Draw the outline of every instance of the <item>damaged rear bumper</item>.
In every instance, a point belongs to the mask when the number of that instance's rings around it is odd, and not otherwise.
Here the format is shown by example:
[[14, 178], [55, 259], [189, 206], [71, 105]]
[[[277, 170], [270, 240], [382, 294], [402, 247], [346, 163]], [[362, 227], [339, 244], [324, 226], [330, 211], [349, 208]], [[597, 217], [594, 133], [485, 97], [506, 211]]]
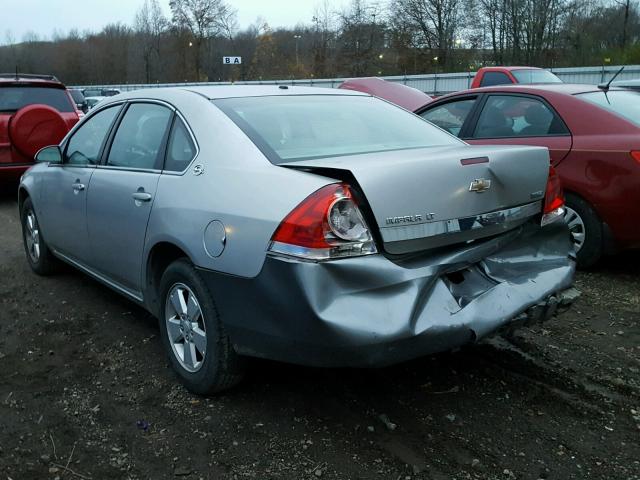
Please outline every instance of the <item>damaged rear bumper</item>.
[[575, 294], [571, 289], [575, 267], [568, 231], [563, 221], [543, 228], [528, 225], [495, 238], [465, 245], [452, 251], [433, 253], [401, 261], [393, 261], [380, 254], [321, 263], [308, 263], [282, 258], [268, 257], [261, 273], [254, 279], [233, 277], [204, 270], [200, 271], [214, 296], [222, 321], [238, 352], [242, 354], [313, 366], [382, 366], [457, 347], [476, 340], [504, 327], [541, 321], [550, 317], [573, 301]]

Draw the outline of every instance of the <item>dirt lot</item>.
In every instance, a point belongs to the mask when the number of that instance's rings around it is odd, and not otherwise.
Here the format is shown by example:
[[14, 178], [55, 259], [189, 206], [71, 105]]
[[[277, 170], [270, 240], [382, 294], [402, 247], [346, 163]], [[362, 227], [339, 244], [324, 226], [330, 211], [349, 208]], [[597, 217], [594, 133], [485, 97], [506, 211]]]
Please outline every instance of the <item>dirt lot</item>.
[[338, 479], [640, 479], [640, 255], [636, 253], [609, 259], [592, 272], [578, 274], [577, 285], [584, 294], [570, 312], [540, 328], [521, 330], [514, 338], [493, 340], [458, 352], [434, 356], [383, 370], [328, 370], [304, 368], [261, 361], [252, 362], [249, 376], [240, 387], [223, 396], [205, 399], [193, 396], [178, 385], [162, 353], [155, 321], [145, 312], [85, 276], [71, 270], [50, 279], [32, 275], [24, 258], [14, 195], [5, 195], [0, 202], [0, 479], [88, 478], [291, 479], [317, 478]]

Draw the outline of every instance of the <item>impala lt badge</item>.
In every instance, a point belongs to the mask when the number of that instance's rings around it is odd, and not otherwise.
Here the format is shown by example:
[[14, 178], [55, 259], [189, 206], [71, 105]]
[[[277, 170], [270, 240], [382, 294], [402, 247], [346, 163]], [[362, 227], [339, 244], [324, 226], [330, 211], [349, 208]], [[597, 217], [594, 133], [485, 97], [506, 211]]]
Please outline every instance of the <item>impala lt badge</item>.
[[471, 183], [469, 189], [470, 192], [483, 193], [491, 188], [491, 180], [480, 178], [482, 179], [474, 179]]
[[427, 213], [425, 214], [420, 214], [403, 216], [391, 217], [386, 217], [385, 221], [387, 225], [398, 225], [416, 223], [422, 223], [426, 221], [428, 222], [434, 220], [435, 216], [435, 213]]

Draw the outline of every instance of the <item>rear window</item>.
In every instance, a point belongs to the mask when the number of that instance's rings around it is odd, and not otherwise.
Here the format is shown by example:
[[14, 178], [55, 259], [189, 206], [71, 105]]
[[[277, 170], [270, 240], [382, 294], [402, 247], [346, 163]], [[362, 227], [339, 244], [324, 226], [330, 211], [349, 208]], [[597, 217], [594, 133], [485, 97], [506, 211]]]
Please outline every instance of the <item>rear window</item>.
[[524, 84], [547, 83], [562, 83], [562, 81], [554, 74], [546, 70], [528, 69], [521, 69], [519, 70], [512, 70], [511, 72], [513, 76], [517, 79], [518, 83]]
[[214, 102], [222, 110], [240, 127], [274, 164], [309, 159], [428, 147], [438, 145], [455, 145], [462, 142], [417, 116], [378, 99], [365, 96], [320, 95], [296, 95], [221, 99]]
[[490, 71], [485, 73], [484, 73], [480, 86], [485, 87], [499, 85], [509, 84], [513, 83], [509, 77], [505, 73], [499, 72], [494, 72]]
[[26, 86], [2, 86], [0, 89], [0, 111], [7, 112], [14, 112], [28, 105], [37, 104], [44, 104], [54, 108], [61, 112], [74, 112], [76, 108], [72, 104], [64, 89]]
[[70, 93], [72, 97], [77, 104], [82, 104], [85, 100], [85, 98], [81, 91], [77, 90], [69, 90]]
[[624, 91], [616, 91], [606, 92], [600, 91], [584, 93], [575, 95], [580, 98], [619, 115], [625, 118], [640, 127], [640, 92], [628, 90]]

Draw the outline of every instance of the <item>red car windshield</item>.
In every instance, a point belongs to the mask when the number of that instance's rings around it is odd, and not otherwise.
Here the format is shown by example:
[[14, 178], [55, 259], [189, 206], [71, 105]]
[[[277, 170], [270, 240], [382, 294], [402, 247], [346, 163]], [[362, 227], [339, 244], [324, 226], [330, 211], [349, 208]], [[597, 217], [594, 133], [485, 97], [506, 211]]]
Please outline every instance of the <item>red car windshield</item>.
[[52, 88], [33, 86], [16, 86], [12, 85], [4, 86], [0, 85], [0, 112], [15, 112], [28, 105], [37, 104], [43, 104], [54, 108], [60, 112], [74, 112], [75, 108], [64, 89]]
[[636, 125], [640, 126], [640, 92], [627, 90], [616, 90], [607, 92], [601, 91], [590, 92], [576, 95], [577, 97], [595, 104], [605, 109], [622, 116]]

